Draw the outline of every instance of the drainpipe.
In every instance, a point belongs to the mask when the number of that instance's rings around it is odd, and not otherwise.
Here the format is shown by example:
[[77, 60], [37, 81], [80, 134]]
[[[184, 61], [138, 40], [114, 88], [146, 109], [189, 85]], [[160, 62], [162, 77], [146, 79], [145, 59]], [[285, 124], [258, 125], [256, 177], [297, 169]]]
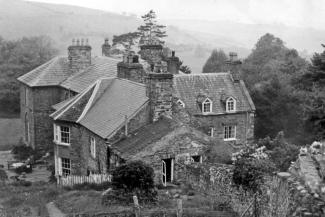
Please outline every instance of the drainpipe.
[[128, 119], [126, 114], [125, 116], [125, 136], [129, 135], [128, 134]]

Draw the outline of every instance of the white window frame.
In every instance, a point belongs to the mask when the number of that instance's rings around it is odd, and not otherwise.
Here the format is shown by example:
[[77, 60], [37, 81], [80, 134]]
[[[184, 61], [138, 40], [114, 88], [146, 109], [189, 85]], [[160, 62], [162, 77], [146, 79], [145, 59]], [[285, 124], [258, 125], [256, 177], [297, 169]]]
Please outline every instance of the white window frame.
[[[56, 144], [70, 146], [71, 140], [71, 128], [69, 126], [63, 125], [59, 125], [55, 124], [53, 125], [54, 131], [54, 141]], [[62, 139], [62, 133], [64, 133], [68, 134], [68, 142], [63, 142]], [[63, 128], [66, 128], [70, 130], [63, 132], [62, 129]]]
[[[224, 128], [224, 141], [231, 141], [236, 140], [236, 127], [237, 129], [236, 125], [225, 125]], [[233, 127], [233, 131], [232, 129]]]
[[208, 135], [211, 137], [214, 137], [214, 129], [215, 131], [214, 127], [209, 127], [209, 131]]
[[178, 99], [177, 102], [178, 104], [184, 108], [185, 108], [185, 104], [182, 100]]
[[[208, 114], [212, 112], [212, 100], [211, 100], [208, 98], [207, 98], [203, 101], [202, 106], [202, 113], [204, 114]], [[209, 111], [205, 111], [205, 105], [208, 104], [209, 104]]]
[[92, 157], [95, 158], [96, 158], [96, 142], [95, 137], [90, 137], [90, 152]]
[[28, 104], [28, 97], [29, 93], [28, 95], [29, 91], [28, 93], [28, 87], [25, 87], [25, 105], [27, 108]]
[[59, 159], [60, 167], [60, 175], [64, 176], [68, 176], [71, 175], [71, 159], [67, 158], [59, 158], [60, 160]]
[[[226, 112], [236, 112], [236, 101], [233, 97], [229, 97], [226, 101]], [[231, 106], [228, 104], [232, 103], [233, 103], [232, 109]]]

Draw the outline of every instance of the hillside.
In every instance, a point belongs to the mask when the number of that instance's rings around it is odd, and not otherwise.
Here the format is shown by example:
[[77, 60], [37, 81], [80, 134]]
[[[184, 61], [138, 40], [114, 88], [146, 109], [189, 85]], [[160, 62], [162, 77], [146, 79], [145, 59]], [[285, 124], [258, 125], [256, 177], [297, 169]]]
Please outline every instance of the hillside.
[[[142, 22], [139, 18], [105, 11], [66, 5], [58, 5], [18, 0], [0, 0], [0, 35], [6, 39], [16, 39], [24, 36], [47, 35], [54, 39], [56, 46], [62, 54], [66, 54], [66, 48], [70, 43], [72, 38], [79, 37], [88, 37], [92, 46], [94, 55], [101, 55], [100, 47], [105, 37], [112, 39], [113, 35], [136, 30], [137, 26]], [[237, 51], [240, 57], [246, 57], [258, 39], [267, 32], [269, 32], [281, 38], [286, 42], [288, 47], [296, 48], [305, 57], [309, 58], [315, 51], [319, 51], [321, 48], [322, 39], [325, 38], [325, 31], [312, 29], [307, 29], [285, 26], [278, 24], [273, 25], [236, 23], [228, 21], [179, 20], [173, 20], [160, 20], [160, 23], [167, 25], [167, 30], [168, 36], [166, 40], [168, 46], [175, 50], [183, 60], [185, 64], [189, 65], [195, 74], [201, 72], [202, 67], [211, 52], [213, 48], [223, 48], [226, 52], [233, 51]], [[202, 52], [197, 52], [198, 48]]]

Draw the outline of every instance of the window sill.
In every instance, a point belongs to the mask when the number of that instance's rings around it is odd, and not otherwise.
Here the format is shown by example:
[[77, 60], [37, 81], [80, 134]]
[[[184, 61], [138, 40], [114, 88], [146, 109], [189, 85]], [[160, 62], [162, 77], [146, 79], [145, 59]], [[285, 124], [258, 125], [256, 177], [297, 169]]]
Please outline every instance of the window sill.
[[70, 143], [64, 143], [56, 141], [54, 141], [55, 144], [65, 146], [70, 146]]
[[236, 141], [238, 139], [234, 138], [230, 138], [228, 139], [224, 139], [224, 141]]
[[226, 113], [236, 113], [236, 110], [231, 110], [233, 111], [226, 111]]

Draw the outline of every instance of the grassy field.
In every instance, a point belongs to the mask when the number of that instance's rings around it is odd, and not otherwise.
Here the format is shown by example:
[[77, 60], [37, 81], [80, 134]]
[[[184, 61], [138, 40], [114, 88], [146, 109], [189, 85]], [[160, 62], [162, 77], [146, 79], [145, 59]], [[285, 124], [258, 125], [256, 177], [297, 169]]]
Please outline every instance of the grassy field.
[[0, 118], [0, 150], [9, 150], [12, 146], [13, 145], [18, 144], [19, 141], [22, 136], [21, 127], [21, 120], [18, 118]]

